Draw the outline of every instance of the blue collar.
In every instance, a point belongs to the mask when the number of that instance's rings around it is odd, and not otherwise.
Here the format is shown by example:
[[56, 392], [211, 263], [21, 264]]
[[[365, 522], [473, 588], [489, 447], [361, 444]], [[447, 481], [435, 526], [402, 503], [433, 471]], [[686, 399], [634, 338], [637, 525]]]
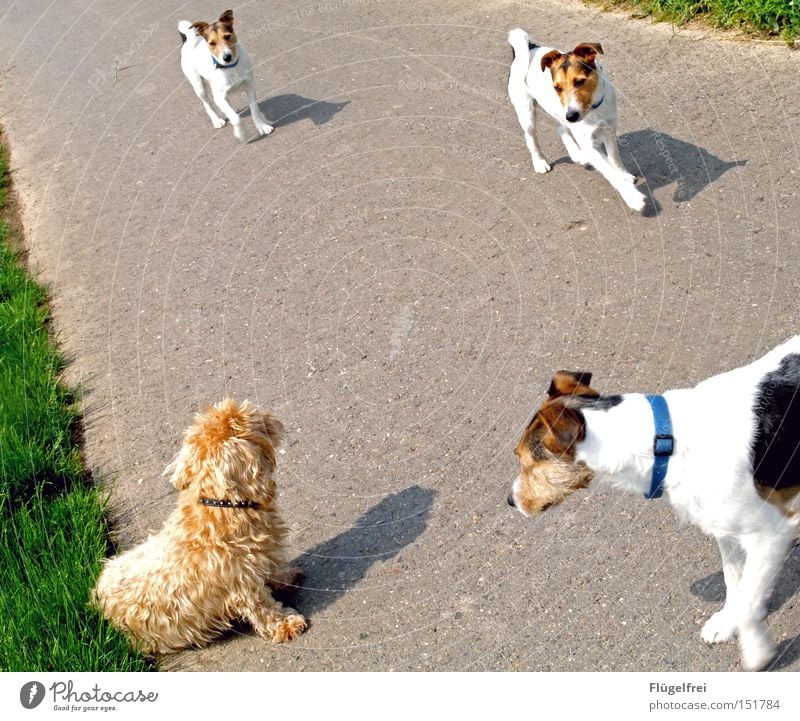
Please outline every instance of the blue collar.
[[646, 397], [651, 407], [653, 414], [655, 430], [653, 449], [654, 458], [650, 488], [644, 497], [649, 500], [660, 498], [663, 494], [664, 481], [666, 476], [670, 457], [674, 450], [674, 438], [672, 434], [672, 426], [668, 406], [664, 397], [660, 395], [647, 395]]
[[226, 65], [221, 64], [216, 58], [216, 56], [211, 52], [212, 59], [214, 64], [216, 68], [227, 69], [235, 67], [239, 62], [239, 58], [237, 57], [236, 61], [230, 64]]
[[600, 106], [603, 102], [605, 98], [605, 82], [603, 79], [603, 85], [604, 91], [602, 96], [600, 100], [596, 103], [591, 106], [591, 109], [594, 110], [600, 107]]

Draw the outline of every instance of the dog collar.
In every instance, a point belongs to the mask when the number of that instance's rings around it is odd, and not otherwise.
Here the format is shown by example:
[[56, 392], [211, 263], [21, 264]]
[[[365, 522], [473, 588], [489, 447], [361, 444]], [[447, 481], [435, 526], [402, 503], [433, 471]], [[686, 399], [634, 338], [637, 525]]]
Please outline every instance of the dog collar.
[[205, 506], [219, 508], [233, 508], [237, 509], [244, 508], [258, 508], [259, 504], [251, 501], [233, 501], [225, 499], [212, 499], [204, 497], [200, 497], [200, 503]]
[[674, 440], [670, 415], [667, 403], [664, 397], [660, 395], [647, 395], [646, 397], [652, 410], [655, 429], [653, 448], [654, 458], [650, 488], [644, 497], [649, 500], [660, 498], [663, 494], [663, 485], [668, 470], [669, 458], [674, 452]]
[[235, 67], [239, 62], [239, 58], [237, 57], [236, 61], [230, 64], [225, 65], [220, 63], [216, 58], [212, 52], [212, 59], [216, 68], [225, 69], [229, 69]]

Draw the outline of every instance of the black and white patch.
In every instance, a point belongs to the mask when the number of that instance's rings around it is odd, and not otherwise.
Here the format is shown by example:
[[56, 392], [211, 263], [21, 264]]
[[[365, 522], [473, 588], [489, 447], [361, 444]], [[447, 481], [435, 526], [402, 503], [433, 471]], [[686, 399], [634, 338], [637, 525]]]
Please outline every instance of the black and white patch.
[[758, 484], [776, 489], [782, 489], [800, 485], [800, 354], [792, 354], [784, 357], [777, 369], [764, 376], [758, 387], [753, 410], [756, 418], [756, 427], [752, 451], [753, 475]]

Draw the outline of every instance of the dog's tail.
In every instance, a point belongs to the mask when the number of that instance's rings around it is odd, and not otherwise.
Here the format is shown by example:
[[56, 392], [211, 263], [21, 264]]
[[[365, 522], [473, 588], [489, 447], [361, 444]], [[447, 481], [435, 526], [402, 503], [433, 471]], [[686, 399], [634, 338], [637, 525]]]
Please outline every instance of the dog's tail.
[[182, 40], [184, 44], [189, 36], [196, 36], [197, 34], [191, 23], [185, 20], [183, 20], [178, 23], [178, 30]]
[[523, 59], [526, 64], [529, 62], [530, 50], [537, 46], [529, 40], [530, 38], [527, 32], [520, 28], [515, 28], [509, 32], [508, 41], [512, 47], [514, 52], [514, 60]]

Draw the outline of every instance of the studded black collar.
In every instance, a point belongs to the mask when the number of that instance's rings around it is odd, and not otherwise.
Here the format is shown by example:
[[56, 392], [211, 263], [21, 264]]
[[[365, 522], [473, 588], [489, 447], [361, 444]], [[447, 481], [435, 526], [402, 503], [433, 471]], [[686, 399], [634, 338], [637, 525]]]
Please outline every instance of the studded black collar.
[[250, 508], [254, 509], [259, 507], [258, 503], [250, 501], [235, 501], [224, 499], [212, 499], [204, 497], [200, 497], [200, 503], [205, 506], [220, 508], [232, 508], [237, 509], [246, 508]]

